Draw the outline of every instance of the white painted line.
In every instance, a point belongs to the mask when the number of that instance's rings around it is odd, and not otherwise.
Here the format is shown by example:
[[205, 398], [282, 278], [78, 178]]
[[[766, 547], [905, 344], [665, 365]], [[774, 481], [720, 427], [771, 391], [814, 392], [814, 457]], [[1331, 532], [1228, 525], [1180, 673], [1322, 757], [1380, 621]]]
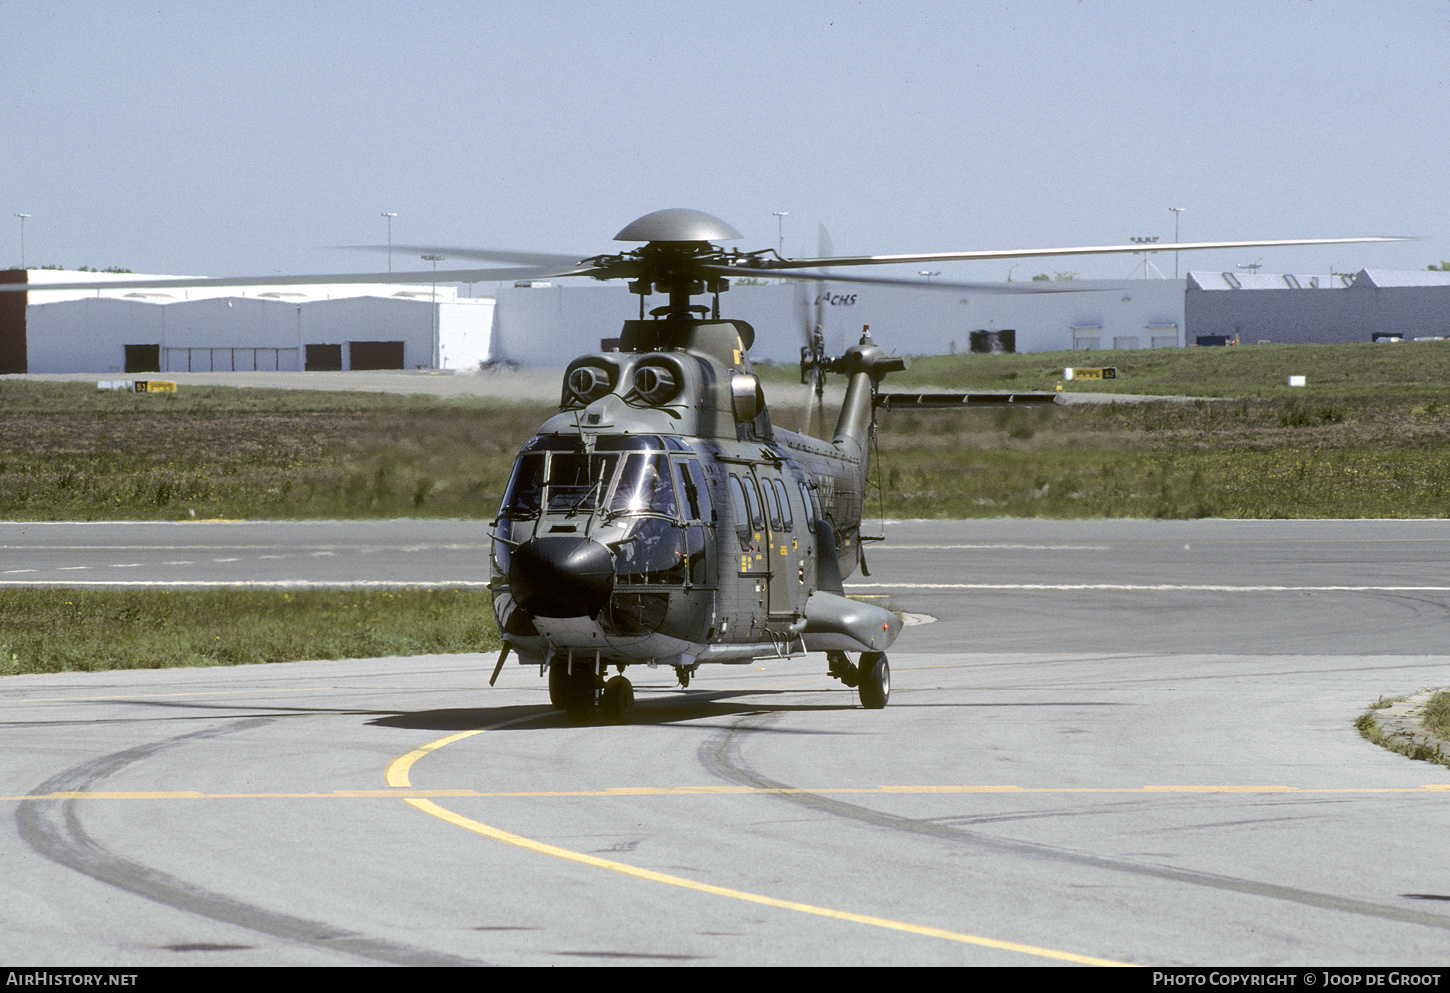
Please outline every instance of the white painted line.
[[873, 554], [883, 551], [906, 550], [912, 551], [925, 550], [1022, 550], [1047, 551], [1108, 551], [1113, 549], [1110, 545], [992, 543], [970, 544], [906, 544], [886, 543], [874, 545], [871, 549]]
[[1450, 592], [1450, 586], [1317, 586], [1178, 584], [971, 584], [967, 583], [947, 584], [912, 583], [849, 583], [847, 587], [870, 588], [990, 590], [1017, 591], [1093, 591], [1159, 591], [1228, 592]]
[[47, 580], [0, 580], [0, 587], [13, 586], [121, 587], [196, 588], [206, 587], [229, 588], [243, 587], [287, 589], [310, 588], [414, 588], [418, 589], [487, 588], [488, 581], [440, 580], [406, 581], [319, 581], [297, 580], [255, 581], [189, 581], [185, 580], [163, 581], [67, 581], [63, 583]]

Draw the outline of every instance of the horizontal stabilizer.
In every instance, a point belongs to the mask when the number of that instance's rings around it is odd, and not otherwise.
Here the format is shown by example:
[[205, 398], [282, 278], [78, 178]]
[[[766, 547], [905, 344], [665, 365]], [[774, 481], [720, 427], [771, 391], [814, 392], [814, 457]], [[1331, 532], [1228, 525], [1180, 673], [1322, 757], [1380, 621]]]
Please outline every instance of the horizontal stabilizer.
[[1024, 394], [1002, 393], [979, 394], [941, 393], [916, 394], [906, 393], [882, 393], [875, 397], [874, 402], [876, 407], [925, 409], [930, 408], [950, 408], [974, 405], [1028, 404], [1056, 403], [1056, 395], [1029, 393]]

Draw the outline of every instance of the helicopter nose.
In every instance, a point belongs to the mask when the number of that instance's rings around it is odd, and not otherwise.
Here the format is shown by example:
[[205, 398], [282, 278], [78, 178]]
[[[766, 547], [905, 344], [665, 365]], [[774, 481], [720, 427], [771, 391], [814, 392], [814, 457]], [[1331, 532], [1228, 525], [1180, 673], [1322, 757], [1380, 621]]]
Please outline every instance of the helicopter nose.
[[613, 556], [605, 546], [588, 538], [579, 536], [534, 537], [513, 550], [509, 570], [509, 586], [514, 599], [523, 609], [536, 616], [549, 617], [595, 617], [607, 603], [613, 588], [615, 573]]

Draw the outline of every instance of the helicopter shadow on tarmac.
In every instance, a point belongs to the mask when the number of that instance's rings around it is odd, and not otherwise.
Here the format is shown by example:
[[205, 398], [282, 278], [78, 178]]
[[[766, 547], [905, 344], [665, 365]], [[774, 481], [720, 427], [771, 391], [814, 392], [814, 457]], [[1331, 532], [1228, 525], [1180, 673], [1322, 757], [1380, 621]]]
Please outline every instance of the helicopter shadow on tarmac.
[[[647, 696], [639, 699], [629, 724], [616, 726], [641, 726], [682, 724], [749, 715], [848, 711], [861, 709], [853, 694], [841, 693], [840, 703], [791, 704], [787, 699], [805, 693], [819, 697], [820, 690], [706, 690], [676, 691], [667, 698], [651, 699]], [[546, 704], [491, 707], [453, 708], [401, 713], [369, 721], [369, 725], [425, 731], [452, 732], [489, 729], [504, 731], [579, 728], [569, 721], [566, 712]], [[830, 734], [843, 732], [781, 728], [770, 728], [778, 733], [799, 734]], [[611, 726], [602, 720], [590, 726], [602, 727]]]

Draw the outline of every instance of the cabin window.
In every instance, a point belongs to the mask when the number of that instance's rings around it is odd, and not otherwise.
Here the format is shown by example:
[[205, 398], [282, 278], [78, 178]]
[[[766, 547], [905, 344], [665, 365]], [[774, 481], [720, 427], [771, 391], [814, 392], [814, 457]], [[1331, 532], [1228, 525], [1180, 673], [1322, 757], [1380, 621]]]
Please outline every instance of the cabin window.
[[779, 495], [772, 485], [772, 479], [762, 479], [761, 484], [765, 500], [765, 505], [772, 530], [779, 531], [783, 529], [779, 501]]
[[742, 481], [749, 510], [749, 517], [750, 527], [756, 532], [764, 530], [764, 521], [759, 496], [754, 483], [754, 479], [746, 478]]
[[749, 530], [750, 518], [746, 503], [744, 487], [739, 477], [732, 473], [730, 477], [730, 490], [734, 507], [734, 514], [736, 527], [742, 534]]
[[816, 509], [812, 495], [808, 487], [804, 482], [800, 482], [798, 485], [803, 497], [803, 503], [808, 527], [814, 532], [816, 520]]
[[788, 531], [793, 529], [793, 518], [786, 486], [783, 480], [772, 479], [769, 484], [776, 492], [779, 503], [784, 529]]

